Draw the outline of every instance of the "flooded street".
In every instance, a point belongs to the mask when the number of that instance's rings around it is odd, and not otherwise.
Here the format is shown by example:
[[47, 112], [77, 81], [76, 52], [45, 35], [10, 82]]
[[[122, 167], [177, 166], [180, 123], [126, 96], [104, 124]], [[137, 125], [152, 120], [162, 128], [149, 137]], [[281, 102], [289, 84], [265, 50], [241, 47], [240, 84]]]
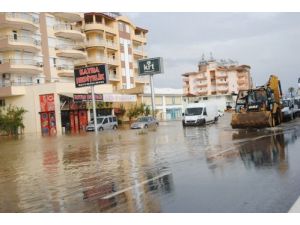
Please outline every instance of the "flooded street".
[[17, 139], [0, 138], [0, 212], [287, 212], [300, 194], [300, 138], [300, 118], [273, 128], [252, 131], [232, 130], [230, 126], [230, 114], [225, 114], [218, 123], [202, 127], [182, 127], [181, 121], [161, 122], [157, 130], [142, 131], [125, 128], [114, 131], [101, 131], [97, 137], [92, 133], [43, 138], [32, 135], [24, 136]]

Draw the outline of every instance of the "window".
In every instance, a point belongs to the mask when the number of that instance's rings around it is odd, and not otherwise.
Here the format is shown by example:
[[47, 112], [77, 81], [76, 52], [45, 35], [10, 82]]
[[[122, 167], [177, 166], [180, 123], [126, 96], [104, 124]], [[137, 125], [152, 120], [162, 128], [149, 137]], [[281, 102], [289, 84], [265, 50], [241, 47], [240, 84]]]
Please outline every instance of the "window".
[[109, 122], [113, 122], [113, 118], [111, 117], [109, 117]]
[[5, 107], [5, 99], [0, 99], [0, 107]]
[[125, 25], [126, 33], [130, 33], [129, 26], [127, 24]]
[[208, 116], [207, 115], [206, 108], [204, 108], [203, 116], [204, 115]]
[[106, 117], [103, 122], [103, 124], [107, 124], [108, 123], [108, 119]]

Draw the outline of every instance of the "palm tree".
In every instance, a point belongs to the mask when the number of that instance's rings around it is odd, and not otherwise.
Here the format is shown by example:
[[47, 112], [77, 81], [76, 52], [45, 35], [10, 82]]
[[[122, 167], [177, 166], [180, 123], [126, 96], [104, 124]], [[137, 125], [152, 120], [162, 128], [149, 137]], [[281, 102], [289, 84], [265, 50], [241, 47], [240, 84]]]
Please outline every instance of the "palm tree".
[[293, 94], [295, 90], [294, 87], [290, 87], [289, 86], [288, 91], [290, 94], [292, 98], [293, 96]]

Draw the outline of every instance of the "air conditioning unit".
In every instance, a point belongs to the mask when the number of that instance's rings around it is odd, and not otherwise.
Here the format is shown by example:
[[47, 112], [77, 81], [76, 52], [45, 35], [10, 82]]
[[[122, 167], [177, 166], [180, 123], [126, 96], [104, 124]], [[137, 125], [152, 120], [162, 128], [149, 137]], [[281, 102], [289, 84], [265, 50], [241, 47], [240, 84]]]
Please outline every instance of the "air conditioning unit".
[[43, 67], [43, 63], [42, 62], [38, 62], [37, 61], [36, 66], [41, 67]]
[[2, 78], [7, 80], [10, 79], [11, 76], [9, 75], [11, 74], [5, 73], [3, 75], [2, 73]]

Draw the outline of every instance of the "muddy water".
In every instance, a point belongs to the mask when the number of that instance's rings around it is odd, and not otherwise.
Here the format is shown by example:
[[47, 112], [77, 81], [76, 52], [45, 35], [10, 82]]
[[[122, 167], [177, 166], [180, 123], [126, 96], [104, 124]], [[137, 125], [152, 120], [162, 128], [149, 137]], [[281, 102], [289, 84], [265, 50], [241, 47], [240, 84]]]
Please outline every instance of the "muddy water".
[[101, 132], [97, 137], [92, 133], [54, 137], [41, 137], [30, 135], [16, 139], [0, 138], [0, 212], [7, 212], [286, 212], [300, 194], [300, 150], [299, 145], [300, 119], [284, 124], [278, 128], [247, 131], [234, 131], [229, 127], [230, 115], [227, 114], [219, 120], [218, 124], [204, 127], [192, 127], [182, 128], [180, 121], [175, 122], [161, 123], [157, 130], [140, 131], [125, 129]]

